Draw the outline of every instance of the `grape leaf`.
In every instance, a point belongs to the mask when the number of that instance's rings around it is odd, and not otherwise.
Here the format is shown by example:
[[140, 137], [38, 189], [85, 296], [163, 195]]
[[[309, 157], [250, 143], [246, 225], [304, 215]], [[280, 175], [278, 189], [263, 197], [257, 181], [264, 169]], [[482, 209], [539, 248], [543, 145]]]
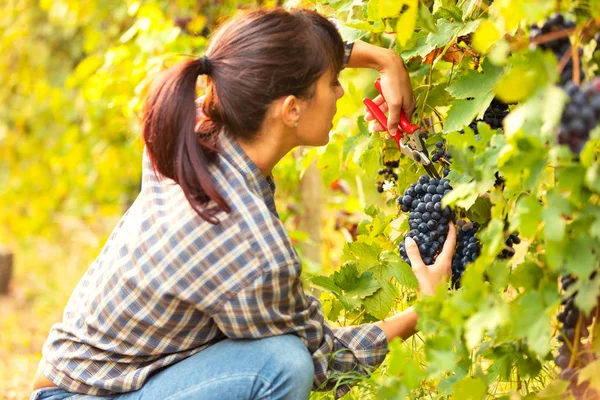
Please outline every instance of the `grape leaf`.
[[569, 202], [558, 194], [553, 190], [547, 195], [547, 203], [542, 212], [542, 218], [545, 223], [544, 230], [546, 240], [559, 242], [563, 240], [566, 228], [566, 222], [562, 215], [569, 216], [571, 209]]
[[568, 271], [579, 276], [588, 276], [596, 269], [596, 258], [592, 249], [597, 249], [599, 244], [586, 234], [581, 232], [580, 231], [579, 235], [569, 242], [567, 247], [566, 262], [565, 266]]
[[587, 169], [585, 176], [585, 183], [589, 188], [597, 193], [600, 193], [600, 164], [596, 163]]
[[379, 256], [381, 249], [379, 245], [375, 244], [371, 245], [363, 242], [354, 242], [350, 243], [347, 243], [346, 248], [344, 251], [349, 253], [355, 258], [357, 267], [360, 269], [364, 269], [376, 265], [380, 264], [379, 260]]
[[356, 265], [351, 263], [345, 265], [340, 269], [333, 274], [333, 281], [336, 286], [346, 291], [352, 290], [355, 286], [358, 279], [358, 271]]
[[549, 383], [541, 392], [537, 394], [537, 399], [552, 400], [563, 400], [565, 392], [570, 384], [568, 381], [558, 379]]
[[580, 280], [578, 292], [575, 298], [575, 303], [578, 308], [587, 314], [596, 306], [597, 302], [597, 298], [600, 294], [600, 276], [596, 276], [595, 279], [584, 279]]
[[537, 199], [532, 196], [524, 196], [517, 202], [514, 216], [511, 220], [511, 230], [519, 230], [524, 237], [531, 237], [536, 233], [538, 224], [540, 220], [541, 216], [542, 207]]
[[529, 292], [520, 296], [516, 301], [511, 304], [512, 312], [512, 320], [515, 334], [527, 339], [529, 347], [535, 352], [541, 356], [546, 355], [550, 349], [550, 342], [552, 331], [551, 322], [548, 316], [540, 293], [536, 292]]
[[454, 97], [460, 100], [454, 100], [446, 120], [444, 127], [444, 133], [456, 131], [462, 129], [464, 125], [467, 125], [477, 116], [481, 118], [493, 99], [494, 95], [493, 90], [497, 82], [502, 78], [503, 68], [495, 66], [490, 63], [486, 59], [482, 64], [483, 72], [470, 71], [465, 75], [459, 78], [450, 86], [446, 90]]
[[452, 83], [446, 90], [454, 97], [459, 99], [474, 98], [491, 93], [493, 90], [497, 82], [502, 78], [503, 68], [495, 66], [485, 60], [482, 64], [483, 72], [479, 72], [471, 70], [467, 74], [462, 76]]
[[504, 325], [509, 316], [508, 311], [504, 304], [498, 304], [498, 306], [488, 305], [481, 308], [479, 312], [470, 317], [466, 323], [465, 328], [465, 338], [468, 348], [472, 350], [479, 345], [483, 338], [485, 331], [492, 331], [497, 328]]
[[444, 47], [456, 39], [456, 37], [466, 35], [473, 32], [481, 22], [479, 20], [467, 22], [466, 24], [459, 21], [449, 21], [445, 19], [438, 19], [435, 27], [437, 32], [428, 33], [424, 31], [416, 33], [407, 43], [406, 50], [401, 53], [402, 57], [407, 60], [416, 57], [424, 57], [429, 54], [433, 50], [439, 47]]
[[381, 288], [381, 284], [373, 277], [371, 272], [364, 272], [356, 281], [353, 286], [351, 290], [347, 291], [346, 295], [352, 297], [359, 297], [361, 300], [371, 295], [376, 292]]
[[383, 319], [388, 316], [394, 304], [394, 300], [398, 295], [396, 287], [386, 280], [380, 280], [379, 281], [381, 288], [371, 296], [364, 299], [364, 306], [368, 313], [379, 319]]
[[600, 392], [600, 360], [595, 360], [583, 368], [579, 373], [578, 383], [581, 384], [584, 382], [589, 381], [590, 387]]
[[308, 279], [313, 285], [317, 286], [335, 294], [340, 294], [340, 289], [334, 282], [333, 278], [324, 276], [316, 276]]
[[479, 400], [486, 397], [487, 391], [487, 384], [480, 378], [474, 378], [467, 376], [460, 381], [455, 384], [454, 389], [454, 394], [455, 398], [459, 399], [470, 400]]
[[528, 262], [520, 265], [512, 272], [509, 279], [512, 286], [516, 288], [522, 288], [526, 290], [534, 290], [538, 288], [540, 280], [541, 280], [544, 274], [542, 270], [537, 264]]

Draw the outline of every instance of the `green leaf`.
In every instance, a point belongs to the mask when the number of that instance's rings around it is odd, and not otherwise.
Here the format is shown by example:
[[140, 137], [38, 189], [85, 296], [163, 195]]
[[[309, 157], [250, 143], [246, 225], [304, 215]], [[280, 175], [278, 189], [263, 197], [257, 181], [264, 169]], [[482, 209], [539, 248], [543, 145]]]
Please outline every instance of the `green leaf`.
[[411, 268], [409, 265], [402, 261], [403, 262], [394, 262], [390, 263], [390, 268], [392, 276], [394, 276], [398, 282], [400, 284], [409, 288], [414, 289], [418, 289], [418, 281]]
[[378, 319], [383, 319], [388, 316], [394, 304], [394, 300], [398, 295], [397, 289], [389, 281], [379, 280], [381, 288], [371, 296], [364, 299], [364, 305], [368, 313]]
[[571, 273], [581, 276], [588, 276], [596, 269], [596, 258], [592, 250], [598, 248], [598, 243], [586, 234], [580, 232], [578, 236], [571, 240], [567, 247], [566, 262], [566, 270]]
[[493, 90], [497, 82], [502, 76], [503, 68], [495, 66], [485, 60], [482, 64], [483, 72], [470, 71], [456, 80], [447, 90], [452, 96], [459, 100], [454, 101], [447, 117], [444, 127], [444, 132], [448, 133], [462, 129], [466, 125], [467, 125], [477, 116], [481, 117], [490, 104], [494, 97]]
[[557, 379], [546, 386], [541, 392], [537, 394], [536, 399], [552, 400], [564, 400], [564, 395], [570, 383], [568, 381]]
[[514, 270], [510, 276], [509, 280], [512, 286], [516, 288], [522, 288], [528, 291], [537, 289], [542, 278], [544, 274], [542, 270], [538, 265], [534, 263], [529, 262], [520, 265]]
[[542, 212], [542, 218], [545, 223], [544, 232], [546, 240], [557, 242], [562, 241], [565, 235], [566, 226], [566, 222], [562, 215], [569, 216], [571, 209], [569, 202], [554, 191], [552, 191], [548, 194], [547, 203]]
[[488, 108], [494, 97], [493, 93], [488, 93], [484, 96], [479, 96], [471, 100], [461, 99], [453, 101], [444, 126], [444, 133], [446, 133], [461, 130], [466, 125], [470, 124], [474, 119]]
[[491, 65], [489, 62], [484, 61], [483, 66], [483, 72], [471, 71], [457, 79], [447, 90], [452, 96], [458, 99], [475, 98], [482, 96], [486, 96], [492, 92], [496, 84], [502, 76], [503, 68]]
[[547, 314], [542, 297], [539, 292], [529, 292], [520, 296], [516, 301], [511, 304], [512, 312], [512, 319], [515, 335], [525, 338], [530, 348], [535, 352], [541, 356], [546, 355], [550, 349], [550, 342], [552, 335], [552, 330], [550, 318]]
[[407, 50], [401, 53], [402, 58], [409, 59], [415, 57], [424, 57], [436, 48], [446, 46], [459, 36], [463, 36], [473, 32], [481, 21], [471, 21], [465, 24], [459, 21], [450, 22], [445, 19], [437, 19], [436, 32], [427, 34], [427, 32], [419, 32], [413, 36], [406, 46]]
[[471, 182], [467, 183], [463, 183], [455, 185], [452, 191], [445, 195], [442, 200], [444, 205], [450, 205], [455, 204], [461, 207], [466, 208], [470, 208], [474, 204], [478, 197], [477, 191], [475, 190], [477, 185], [476, 182]]
[[435, 21], [432, 14], [428, 7], [423, 4], [419, 7], [419, 16], [424, 28], [431, 32], [437, 32], [437, 29]]
[[424, 374], [419, 362], [415, 359], [413, 349], [402, 344], [401, 340], [396, 338], [391, 341], [389, 345], [390, 351], [389, 355], [387, 356], [389, 361], [388, 368], [389, 375], [394, 376], [401, 376], [403, 385], [412, 390], [419, 387], [421, 380], [425, 378]]
[[467, 210], [466, 214], [468, 218], [472, 221], [478, 222], [479, 224], [483, 224], [487, 223], [490, 219], [491, 215], [491, 201], [486, 197], [478, 197], [475, 201], [473, 205]]
[[585, 176], [585, 183], [589, 188], [597, 193], [600, 193], [600, 164], [596, 163], [587, 169]]
[[379, 256], [381, 249], [379, 245], [375, 244], [369, 244], [361, 242], [353, 242], [351, 243], [347, 243], [347, 248], [350, 253], [356, 259], [356, 263], [359, 268], [363, 270], [369, 267], [380, 264], [379, 260]]
[[446, 338], [436, 337], [428, 340], [425, 350], [429, 364], [429, 368], [433, 371], [454, 371], [459, 359], [459, 355], [453, 350], [452, 345]]
[[355, 286], [357, 282], [358, 278], [358, 271], [356, 265], [351, 263], [344, 266], [333, 274], [333, 281], [336, 286], [346, 291], [352, 290]]
[[362, 299], [371, 295], [381, 288], [381, 286], [377, 279], [373, 278], [371, 272], [364, 272], [360, 277], [355, 283], [353, 288], [347, 292], [347, 296], [358, 297]]
[[487, 384], [480, 378], [466, 377], [454, 385], [454, 392], [455, 398], [459, 399], [470, 400], [478, 400], [485, 399], [487, 394]]
[[538, 200], [532, 196], [525, 196], [520, 198], [516, 205], [515, 215], [511, 221], [511, 230], [519, 230], [522, 235], [529, 238], [533, 237], [537, 231], [537, 227], [541, 217], [542, 207]]
[[495, 305], [489, 305], [484, 307], [477, 313], [470, 317], [465, 326], [465, 339], [468, 348], [472, 350], [481, 343], [482, 340], [486, 331], [493, 331], [506, 323], [509, 318], [508, 309], [502, 304]]
[[585, 313], [589, 315], [590, 311], [595, 307], [597, 303], [597, 299], [600, 294], [600, 276], [596, 276], [594, 280], [588, 279], [582, 279], [578, 281], [578, 292], [575, 298], [575, 303], [578, 308]]
[[333, 278], [329, 277], [321, 276], [317, 276], [309, 278], [309, 282], [316, 286], [317, 286], [335, 294], [336, 293], [340, 293], [340, 289], [334, 282]]

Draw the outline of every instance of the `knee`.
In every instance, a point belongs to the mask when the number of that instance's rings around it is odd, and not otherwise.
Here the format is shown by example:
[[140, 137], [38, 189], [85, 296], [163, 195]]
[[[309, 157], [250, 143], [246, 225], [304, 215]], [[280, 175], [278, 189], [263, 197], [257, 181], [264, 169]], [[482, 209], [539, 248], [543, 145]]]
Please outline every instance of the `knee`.
[[273, 356], [269, 364], [269, 368], [272, 368], [273, 372], [276, 377], [276, 381], [280, 382], [282, 386], [291, 387], [298, 393], [302, 392], [309, 393], [313, 385], [314, 377], [314, 366], [312, 358], [305, 345], [300, 338], [294, 335], [283, 335], [267, 339], [271, 348]]

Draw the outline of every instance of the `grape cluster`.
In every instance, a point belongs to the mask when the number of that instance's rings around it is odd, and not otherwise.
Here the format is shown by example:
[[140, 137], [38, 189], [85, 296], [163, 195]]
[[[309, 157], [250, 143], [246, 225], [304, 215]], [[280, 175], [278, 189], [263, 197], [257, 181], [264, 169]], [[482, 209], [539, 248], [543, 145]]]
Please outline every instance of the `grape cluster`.
[[445, 158], [446, 152], [445, 147], [444, 149], [444, 144], [441, 140], [436, 143], [436, 148], [437, 148], [436, 152], [431, 156], [431, 161], [433, 162], [437, 162], [441, 160], [439, 159]]
[[497, 257], [499, 259], [508, 259], [513, 257], [515, 253], [515, 251], [513, 247], [514, 244], [518, 244], [521, 243], [521, 239], [519, 237], [519, 233], [517, 232], [513, 232], [515, 233], [510, 234], [506, 240], [505, 242], [505, 246], [506, 246]]
[[398, 180], [398, 174], [393, 170], [399, 167], [399, 160], [389, 161], [384, 162], [385, 168], [379, 170], [377, 174], [381, 177], [377, 181], [377, 191], [382, 194], [384, 190], [383, 188], [384, 182], [389, 180], [396, 181]]
[[582, 88], [571, 82], [565, 86], [565, 90], [569, 97], [569, 101], [565, 107], [562, 114], [558, 137], [558, 144], [568, 145], [574, 153], [579, 154], [589, 138], [590, 131], [597, 126], [600, 116], [600, 78], [596, 78], [594, 81], [586, 85]]
[[[494, 130], [497, 129], [502, 128], [504, 119], [510, 112], [509, 105], [497, 99], [493, 99], [491, 104], [486, 110], [482, 119], [478, 120], [475, 120], [468, 125], [474, 132], [477, 136], [478, 132], [477, 124], [480, 120], [486, 123]], [[464, 133], [464, 129], [459, 132]]]
[[479, 224], [476, 222], [471, 222], [464, 220], [459, 220], [456, 222], [457, 228], [457, 247], [452, 262], [452, 287], [456, 288], [460, 288], [460, 280], [468, 264], [475, 261], [481, 252], [481, 244], [475, 236], [479, 228]]
[[[583, 313], [575, 306], [574, 299], [577, 292], [576, 292], [562, 301], [564, 307], [557, 317], [558, 321], [562, 324], [558, 338], [563, 343], [559, 346], [558, 353], [554, 360], [555, 364], [562, 370], [561, 375], [561, 379], [570, 381], [570, 389], [577, 398], [581, 398], [587, 391], [589, 396], [589, 382], [584, 382], [578, 385], [578, 371], [593, 360], [593, 355], [583, 349], [582, 339], [589, 337], [589, 328], [593, 321], [594, 314], [597, 314], [598, 306], [587, 316]], [[561, 277], [561, 284], [564, 292], [577, 281], [573, 276], [568, 275]], [[595, 271], [589, 279], [595, 278]]]
[[[409, 212], [409, 222], [410, 230], [407, 235], [413, 239], [417, 244], [424, 263], [430, 266], [443, 247], [449, 227], [449, 223], [453, 218], [453, 213], [449, 207], [442, 207], [442, 197], [452, 190], [449, 181], [443, 178], [439, 179], [423, 175], [405, 191], [403, 196], [398, 197], [397, 201], [403, 212]], [[403, 260], [410, 264], [406, 251], [405, 243], [403, 240], [398, 247]]]
[[[529, 39], [532, 40], [544, 34], [570, 29], [576, 27], [576, 23], [572, 21], [567, 21], [562, 14], [556, 13], [550, 17], [540, 26], [535, 24], [531, 26], [529, 34]], [[563, 37], [551, 41], [545, 42], [539, 45], [539, 48], [551, 50], [555, 55], [558, 61], [562, 60], [566, 53], [571, 51], [571, 44], [568, 37]], [[573, 80], [573, 60], [571, 57], [566, 64], [561, 74], [561, 82], [564, 84]], [[580, 66], [580, 81], [584, 80], [585, 76], [581, 69], [581, 64]], [[579, 49], [580, 53], [581, 56], [581, 49]], [[534, 45], [533, 48], [538, 47]]]

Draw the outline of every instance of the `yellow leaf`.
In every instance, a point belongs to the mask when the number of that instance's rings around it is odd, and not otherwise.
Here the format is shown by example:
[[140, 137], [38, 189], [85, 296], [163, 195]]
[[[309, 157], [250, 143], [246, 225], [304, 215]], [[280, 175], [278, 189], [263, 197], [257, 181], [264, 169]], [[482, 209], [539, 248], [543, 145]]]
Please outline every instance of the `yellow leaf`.
[[472, 44], [475, 50], [480, 53], [485, 54], [494, 43], [501, 38], [500, 33], [492, 21], [488, 20], [483, 20], [480, 24], [475, 33], [473, 37]]
[[403, 5], [401, 9], [403, 11], [398, 20], [396, 27], [396, 32], [399, 43], [400, 41], [401, 46], [405, 46], [408, 41], [412, 36], [415, 27], [418, 11], [418, 0], [403, 0], [399, 2]]
[[198, 16], [191, 20], [187, 25], [187, 29], [191, 32], [196, 33], [200, 33], [204, 28], [206, 24], [206, 16], [202, 15], [198, 15]]
[[511, 103], [518, 102], [526, 98], [535, 90], [537, 82], [535, 78], [535, 71], [521, 66], [513, 66], [509, 73], [505, 75], [495, 88], [496, 94], [501, 100], [507, 103]]

